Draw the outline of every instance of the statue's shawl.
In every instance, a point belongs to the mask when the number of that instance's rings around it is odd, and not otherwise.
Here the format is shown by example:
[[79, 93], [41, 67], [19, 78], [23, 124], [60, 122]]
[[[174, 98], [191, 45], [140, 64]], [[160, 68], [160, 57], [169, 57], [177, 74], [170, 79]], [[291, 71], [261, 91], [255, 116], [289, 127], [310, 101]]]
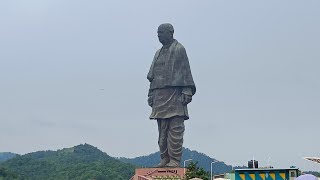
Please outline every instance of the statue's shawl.
[[176, 40], [175, 39], [171, 45], [170, 44], [169, 50], [167, 58], [165, 65], [166, 71], [162, 73], [166, 74], [165, 75], [165, 81], [164, 85], [162, 84], [157, 84], [153, 81], [154, 77], [154, 66], [159, 56], [161, 49], [159, 49], [156, 53], [149, 71], [147, 78], [150, 82], [150, 89], [162, 88], [167, 87], [173, 86], [175, 87], [179, 86], [184, 87], [190, 87], [192, 90], [192, 94], [195, 94], [196, 90], [196, 87], [194, 83], [190, 68], [189, 61], [187, 56], [186, 51], [182, 44], [181, 44]]

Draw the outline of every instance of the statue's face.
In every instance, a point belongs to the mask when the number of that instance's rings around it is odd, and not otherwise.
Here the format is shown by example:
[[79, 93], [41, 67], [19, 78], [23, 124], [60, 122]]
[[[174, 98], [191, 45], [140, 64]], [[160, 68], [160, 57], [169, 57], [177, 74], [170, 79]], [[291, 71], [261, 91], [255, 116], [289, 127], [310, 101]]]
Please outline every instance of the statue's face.
[[160, 42], [164, 45], [165, 45], [171, 42], [172, 38], [173, 38], [172, 35], [172, 31], [171, 33], [168, 29], [160, 28], [158, 30], [158, 38]]

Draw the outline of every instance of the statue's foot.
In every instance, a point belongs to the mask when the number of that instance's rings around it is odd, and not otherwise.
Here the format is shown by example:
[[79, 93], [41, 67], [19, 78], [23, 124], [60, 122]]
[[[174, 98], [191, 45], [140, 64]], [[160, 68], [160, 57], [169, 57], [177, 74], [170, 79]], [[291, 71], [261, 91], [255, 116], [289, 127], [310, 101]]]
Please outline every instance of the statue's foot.
[[165, 159], [161, 159], [160, 163], [155, 166], [156, 167], [161, 168], [166, 166], [166, 164], [168, 164], [170, 160], [168, 159], [170, 158], [163, 158]]
[[169, 160], [171, 161], [164, 166], [169, 167], [179, 167], [180, 165], [180, 163], [179, 162], [174, 160]]

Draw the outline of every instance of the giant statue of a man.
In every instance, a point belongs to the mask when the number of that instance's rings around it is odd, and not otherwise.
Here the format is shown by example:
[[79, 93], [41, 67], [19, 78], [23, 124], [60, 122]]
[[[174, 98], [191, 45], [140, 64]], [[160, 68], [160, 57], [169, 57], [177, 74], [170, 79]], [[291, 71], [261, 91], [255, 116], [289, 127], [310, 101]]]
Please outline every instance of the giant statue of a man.
[[196, 88], [192, 76], [186, 51], [182, 44], [173, 38], [174, 30], [171, 24], [166, 23], [159, 26], [157, 31], [159, 40], [163, 46], [156, 53], [151, 66], [147, 77], [150, 82], [150, 87], [148, 95], [148, 103], [152, 108], [152, 112], [149, 119], [157, 119], [159, 135], [158, 142], [160, 150], [161, 160], [157, 167], [179, 167], [182, 154], [183, 136], [185, 128], [183, 121], [189, 119], [187, 108], [187, 104], [191, 102], [192, 98], [196, 91]]

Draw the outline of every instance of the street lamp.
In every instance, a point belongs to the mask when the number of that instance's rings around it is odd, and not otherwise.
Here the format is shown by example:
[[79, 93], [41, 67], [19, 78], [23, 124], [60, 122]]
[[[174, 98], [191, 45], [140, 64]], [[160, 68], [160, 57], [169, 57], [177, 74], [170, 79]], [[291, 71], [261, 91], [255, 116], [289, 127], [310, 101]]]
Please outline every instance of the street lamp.
[[185, 173], [185, 165], [187, 161], [192, 161], [194, 159], [188, 159], [184, 161], [184, 175]]
[[213, 164], [217, 162], [220, 162], [218, 161], [214, 161], [212, 162], [211, 163], [211, 179], [209, 180], [212, 180], [213, 176], [212, 165]]

